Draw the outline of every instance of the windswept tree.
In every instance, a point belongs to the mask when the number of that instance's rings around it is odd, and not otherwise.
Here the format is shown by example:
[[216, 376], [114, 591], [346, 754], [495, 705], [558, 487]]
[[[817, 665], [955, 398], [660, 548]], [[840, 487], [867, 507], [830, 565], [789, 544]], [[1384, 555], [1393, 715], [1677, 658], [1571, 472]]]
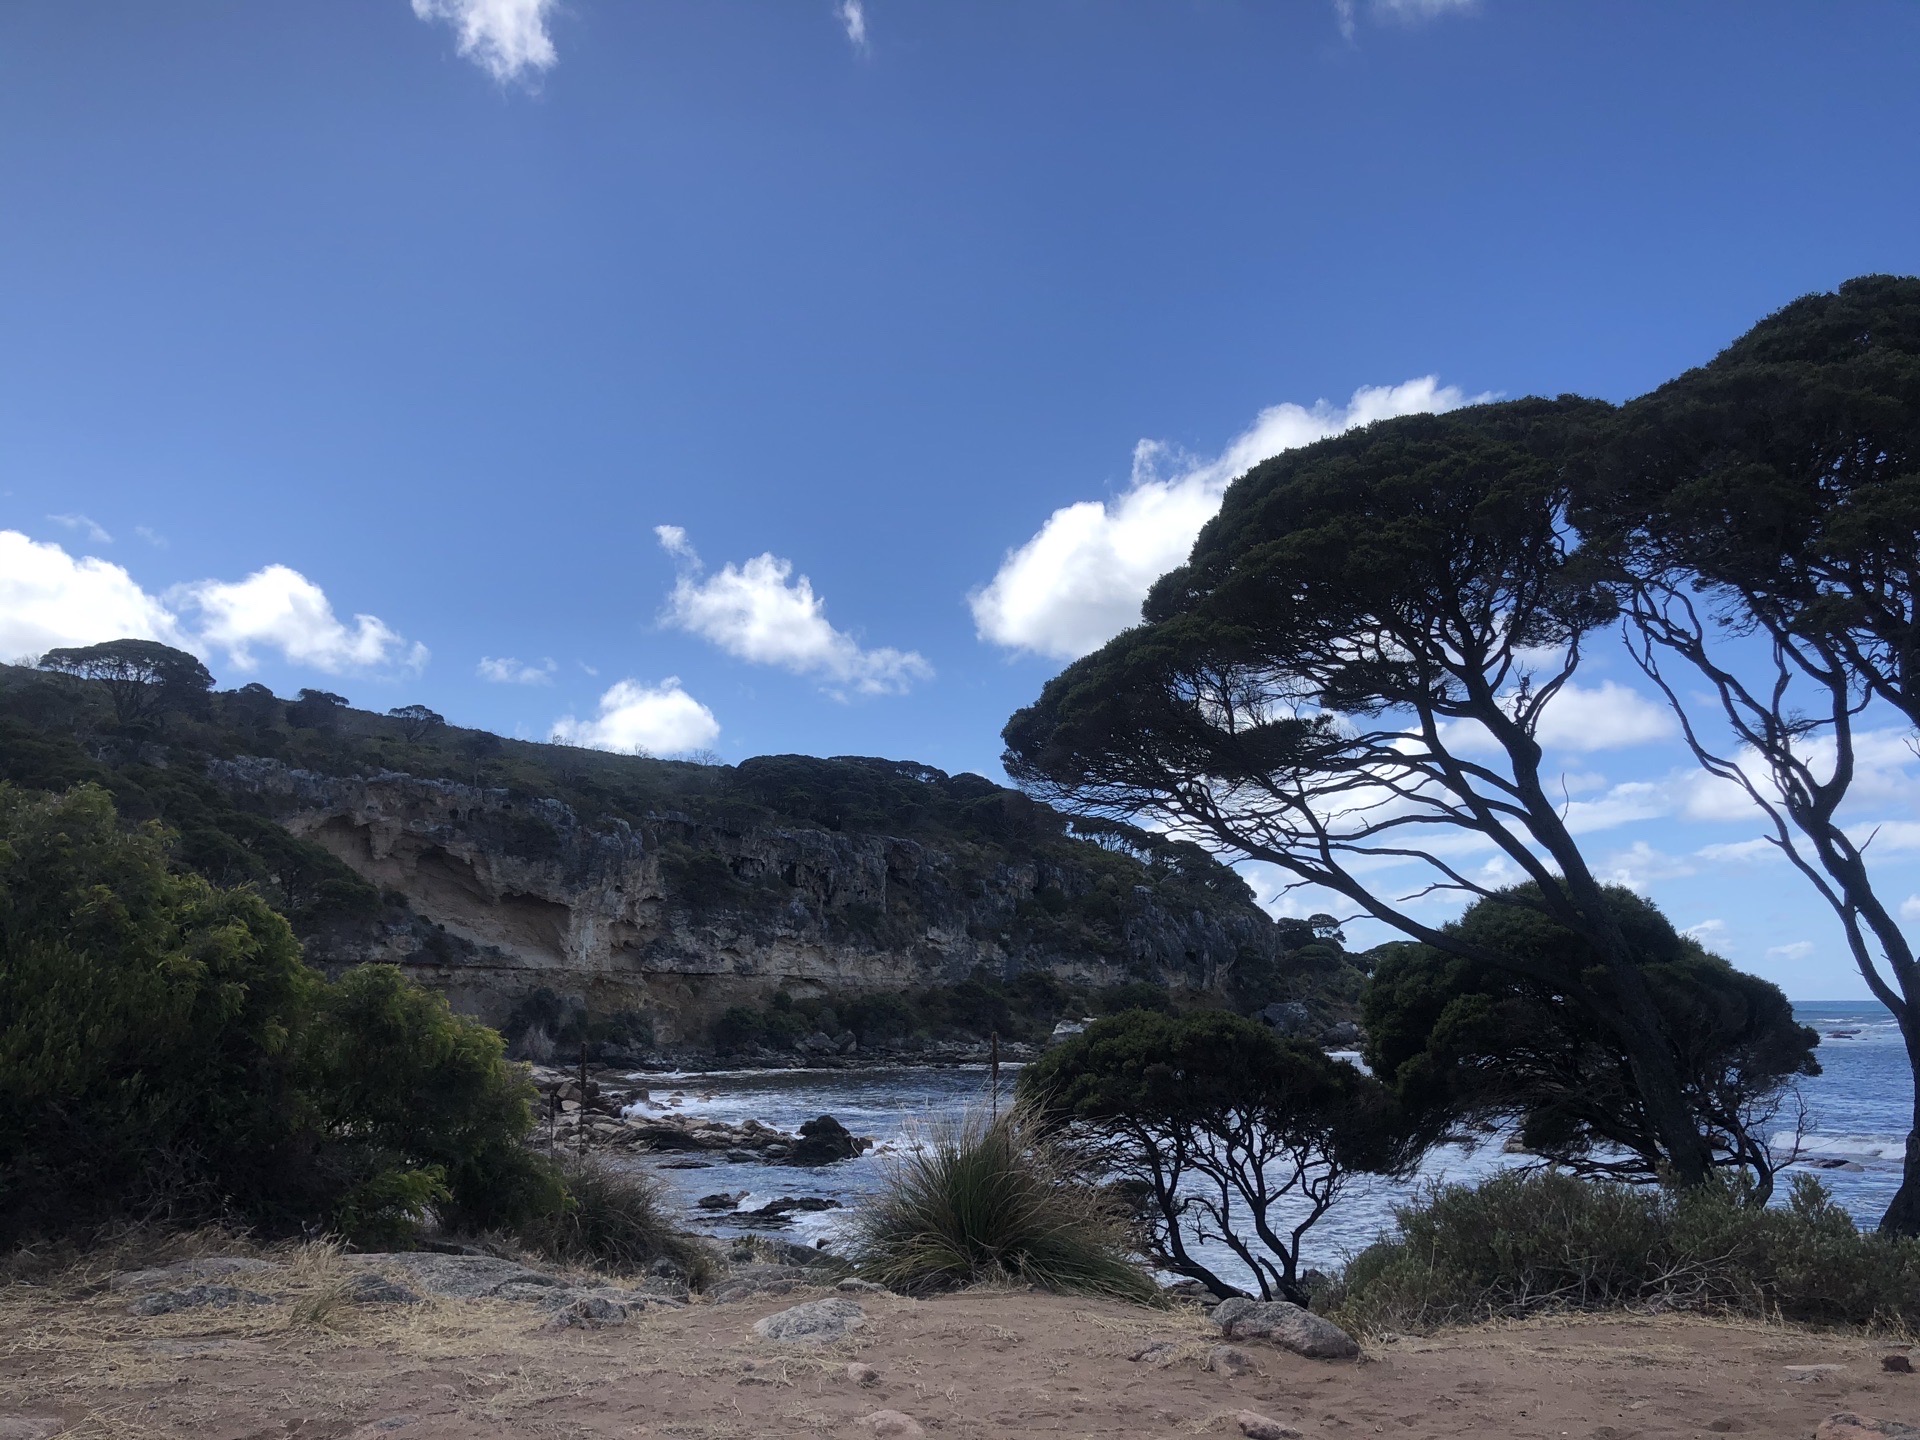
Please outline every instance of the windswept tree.
[[1871, 712], [1881, 705], [1903, 717], [1909, 746], [1920, 712], [1920, 279], [1873, 275], [1795, 302], [1763, 321], [1710, 363], [1628, 405], [1582, 472], [1577, 516], [1593, 559], [1614, 566], [1635, 658], [1671, 701], [1700, 765], [1746, 794], [1765, 821], [1767, 838], [1833, 908], [1859, 973], [1900, 1024], [1916, 1079], [1903, 1179], [1881, 1223], [1889, 1233], [1920, 1235], [1920, 961], [1898, 918], [1898, 899], [1875, 888], [1870, 865], [1873, 830], [1842, 814], [1868, 748], [1892, 738], [1872, 728]]
[[445, 728], [445, 717], [422, 704], [411, 704], [389, 710], [387, 715], [400, 723], [403, 738], [410, 742], [417, 742], [436, 729]]
[[1020, 1099], [1075, 1131], [1105, 1168], [1137, 1195], [1154, 1263], [1200, 1282], [1223, 1299], [1237, 1289], [1198, 1248], [1217, 1241], [1236, 1256], [1264, 1298], [1305, 1302], [1300, 1266], [1302, 1241], [1359, 1173], [1404, 1173], [1420, 1153], [1384, 1086], [1348, 1062], [1334, 1060], [1314, 1047], [1282, 1040], [1260, 1023], [1224, 1012], [1196, 1012], [1184, 1017], [1134, 1010], [1095, 1023], [1021, 1072]]
[[[1597, 960], [1580, 938], [1534, 909], [1486, 899], [1448, 928], [1484, 948], [1527, 957], [1539, 975], [1493, 967], [1425, 945], [1397, 944], [1382, 958], [1363, 996], [1368, 1064], [1392, 1090], [1412, 1124], [1428, 1138], [1471, 1134], [1488, 1121], [1512, 1123], [1528, 1151], [1583, 1175], [1643, 1183], [1662, 1180], [1663, 1147], [1650, 1124], [1624, 1052], [1583, 1006], [1567, 1003], [1566, 986], [1539, 978], [1561, 968], [1570, 979], [1603, 985]], [[1771, 1143], [1797, 1078], [1818, 1074], [1816, 1032], [1795, 1022], [1790, 1003], [1777, 986], [1737, 969], [1673, 927], [1654, 905], [1622, 887], [1604, 892], [1656, 998], [1674, 1048], [1694, 1126], [1707, 1138], [1715, 1166], [1744, 1175], [1743, 1195], [1756, 1205], [1767, 1203], [1779, 1162]]]
[[214, 680], [204, 664], [191, 654], [151, 640], [121, 639], [88, 646], [53, 649], [40, 658], [39, 668], [102, 683], [107, 690], [121, 725], [152, 719], [167, 710], [193, 712], [203, 708]]
[[[1610, 412], [1597, 402], [1532, 400], [1387, 421], [1266, 461], [1234, 483], [1185, 564], [1156, 583], [1143, 609], [1144, 623], [1068, 668], [1004, 729], [1008, 773], [1065, 809], [1150, 819], [1219, 850], [1276, 865], [1299, 885], [1328, 889], [1413, 938], [1468, 959], [1548, 979], [1531, 958], [1488, 948], [1427, 918], [1414, 901], [1439, 893], [1534, 911], [1578, 937], [1595, 964], [1572, 978], [1557, 966], [1551, 976], [1618, 1044], [1664, 1159], [1680, 1182], [1702, 1183], [1712, 1171], [1711, 1148], [1690, 1113], [1672, 1036], [1620, 922], [1575, 839], [1567, 800], [1537, 738], [1543, 714], [1568, 688], [1596, 629], [1609, 633], [1617, 611], [1605, 587], [1585, 579], [1569, 534], [1562, 456]], [[1516, 876], [1534, 882], [1532, 891], [1503, 888]]]

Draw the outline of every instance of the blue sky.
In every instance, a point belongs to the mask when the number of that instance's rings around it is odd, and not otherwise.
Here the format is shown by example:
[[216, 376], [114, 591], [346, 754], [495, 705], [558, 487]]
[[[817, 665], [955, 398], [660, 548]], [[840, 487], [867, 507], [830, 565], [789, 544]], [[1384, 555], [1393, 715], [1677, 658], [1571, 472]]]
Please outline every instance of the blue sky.
[[[1920, 7], [1217, 0], [564, 0], [178, 0], [165, 4], [17, 0], [0, 11], [0, 649], [10, 655], [139, 629], [200, 648], [224, 684], [319, 685], [376, 708], [423, 700], [458, 722], [607, 745], [893, 755], [997, 775], [998, 727], [1071, 654], [1111, 631], [1245, 463], [1353, 420], [1491, 394], [1579, 392], [1623, 400], [1700, 361], [1786, 299], [1864, 271], [1920, 271]], [[1564, 757], [1598, 803], [1591, 852], [1733, 958], [1807, 996], [1858, 994], [1828, 918], [1781, 866], [1726, 858], [1754, 824], [1699, 794], [1623, 656], [1600, 656]], [[1912, 826], [1920, 785], [1891, 730], [1859, 820]], [[1882, 868], [1898, 895], [1920, 894], [1920, 830], [1888, 829]]]

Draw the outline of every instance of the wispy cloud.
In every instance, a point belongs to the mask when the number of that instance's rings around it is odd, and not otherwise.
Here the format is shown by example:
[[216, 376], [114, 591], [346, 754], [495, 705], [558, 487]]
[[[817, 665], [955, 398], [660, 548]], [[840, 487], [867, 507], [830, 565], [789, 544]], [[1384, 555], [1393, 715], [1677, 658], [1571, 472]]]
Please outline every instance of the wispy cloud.
[[867, 21], [862, 0], [839, 0], [834, 9], [844, 28], [850, 43], [857, 52], [864, 54], [870, 50], [867, 28]]
[[483, 68], [499, 82], [532, 81], [557, 62], [557, 54], [546, 26], [558, 0], [412, 0], [413, 13], [423, 21], [447, 21], [456, 31], [458, 53]]
[[538, 664], [523, 662], [511, 657], [483, 657], [476, 668], [476, 672], [481, 678], [493, 683], [539, 685], [551, 683], [557, 669], [555, 661], [547, 657]]
[[78, 513], [48, 514], [47, 520], [83, 534], [88, 541], [101, 544], [113, 544], [113, 536], [102, 526], [88, 516]]
[[807, 575], [793, 576], [793, 562], [767, 553], [707, 574], [681, 526], [656, 526], [656, 537], [681, 567], [664, 616], [668, 624], [705, 639], [737, 658], [818, 678], [830, 686], [870, 695], [900, 693], [934, 673], [919, 653], [884, 647], [868, 649], [826, 620], [824, 599], [816, 594]]
[[1034, 536], [1007, 554], [993, 579], [967, 597], [980, 638], [1008, 648], [1068, 661], [1085, 655], [1139, 620], [1139, 608], [1154, 580], [1185, 560], [1202, 526], [1217, 512], [1230, 481], [1267, 458], [1373, 421], [1413, 413], [1444, 411], [1493, 397], [1472, 396], [1429, 375], [1392, 386], [1362, 387], [1341, 407], [1322, 400], [1309, 407], [1287, 402], [1268, 408], [1217, 457], [1196, 458], [1161, 442], [1142, 440], [1135, 447], [1130, 488], [1111, 501], [1083, 501], [1055, 510]]
[[[1468, 14], [1478, 10], [1480, 0], [1372, 0], [1364, 7], [1372, 17], [1404, 24], [1416, 24], [1452, 15]], [[1357, 0], [1332, 0], [1335, 18], [1342, 37], [1350, 41], [1355, 38], [1361, 6]]]
[[136, 536], [148, 544], [156, 548], [167, 548], [170, 542], [164, 535], [145, 525], [138, 525], [133, 528]]

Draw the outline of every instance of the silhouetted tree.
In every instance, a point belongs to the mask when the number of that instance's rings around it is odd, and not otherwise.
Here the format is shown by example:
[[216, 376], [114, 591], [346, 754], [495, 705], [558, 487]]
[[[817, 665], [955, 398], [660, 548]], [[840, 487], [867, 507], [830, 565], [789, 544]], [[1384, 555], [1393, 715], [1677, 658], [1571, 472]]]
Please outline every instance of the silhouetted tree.
[[40, 668], [102, 683], [111, 697], [117, 718], [123, 725], [152, 718], [167, 710], [194, 712], [203, 709], [214, 680], [203, 663], [189, 653], [150, 640], [121, 639], [88, 646], [49, 650], [40, 660]]
[[431, 731], [445, 726], [445, 718], [425, 705], [413, 704], [388, 710], [388, 716], [400, 722], [403, 738], [410, 742], [417, 742]]

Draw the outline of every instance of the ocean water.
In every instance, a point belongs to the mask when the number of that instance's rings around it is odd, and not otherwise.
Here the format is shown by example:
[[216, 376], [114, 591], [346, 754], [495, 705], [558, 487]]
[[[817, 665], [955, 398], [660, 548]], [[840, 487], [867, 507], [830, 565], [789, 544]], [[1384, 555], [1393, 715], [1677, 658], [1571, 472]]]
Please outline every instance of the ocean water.
[[[638, 1077], [650, 1087], [650, 1100], [636, 1112], [695, 1114], [735, 1123], [754, 1118], [790, 1132], [806, 1119], [830, 1113], [856, 1134], [875, 1137], [876, 1149], [854, 1160], [816, 1169], [732, 1162], [706, 1156], [650, 1156], [631, 1162], [655, 1174], [697, 1227], [714, 1234], [767, 1233], [808, 1245], [838, 1242], [848, 1208], [799, 1214], [789, 1224], [759, 1228], [730, 1212], [700, 1212], [695, 1203], [702, 1195], [744, 1193], [743, 1210], [780, 1197], [818, 1197], [849, 1207], [882, 1184], [889, 1162], [930, 1126], [958, 1119], [970, 1107], [990, 1104], [989, 1078], [984, 1066], [951, 1069], [741, 1071]], [[1875, 1224], [1897, 1185], [1913, 1094], [1904, 1050], [1893, 1016], [1875, 1003], [1822, 1002], [1796, 1005], [1796, 1016], [1819, 1031], [1822, 1075], [1802, 1083], [1801, 1167], [1815, 1173], [1864, 1226]], [[1440, 1146], [1412, 1178], [1393, 1182], [1361, 1178], [1308, 1235], [1302, 1262], [1329, 1269], [1391, 1228], [1393, 1207], [1432, 1182], [1471, 1182], [1525, 1159], [1505, 1153], [1498, 1136], [1477, 1147]], [[1779, 1125], [1778, 1149], [1790, 1145], [1796, 1108]], [[1238, 1269], [1229, 1253], [1211, 1249], [1224, 1273]], [[1016, 1067], [1003, 1067], [1002, 1094], [1011, 1094]]]

